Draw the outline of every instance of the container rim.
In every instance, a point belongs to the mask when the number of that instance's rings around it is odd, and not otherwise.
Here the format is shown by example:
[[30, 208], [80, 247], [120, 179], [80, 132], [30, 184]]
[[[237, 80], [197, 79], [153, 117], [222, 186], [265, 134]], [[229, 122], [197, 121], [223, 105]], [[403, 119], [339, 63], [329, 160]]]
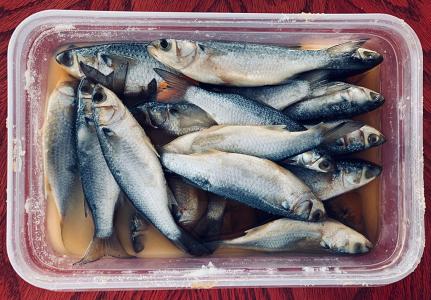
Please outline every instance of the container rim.
[[[367, 22], [377, 22], [381, 26], [396, 33], [405, 41], [410, 53], [415, 53], [418, 59], [412, 62], [412, 71], [416, 73], [416, 86], [412, 87], [413, 93], [417, 93], [412, 98], [418, 108], [411, 111], [412, 127], [413, 132], [423, 138], [423, 100], [422, 94], [423, 68], [422, 47], [416, 34], [411, 27], [401, 19], [387, 14], [296, 14], [220, 13], [158, 12], [119, 12], [67, 10], [46, 10], [34, 14], [23, 20], [16, 28], [11, 37], [8, 47], [8, 110], [7, 125], [8, 129], [7, 184], [7, 230], [6, 241], [8, 257], [13, 268], [22, 279], [35, 286], [46, 289], [57, 290], [130, 289], [144, 289], [133, 282], [123, 282], [118, 284], [106, 282], [83, 282], [78, 286], [72, 281], [56, 283], [51, 276], [44, 274], [37, 268], [30, 266], [24, 255], [23, 251], [14, 251], [19, 248], [19, 234], [17, 221], [14, 217], [15, 207], [14, 175], [13, 167], [16, 151], [13, 142], [16, 137], [13, 128], [15, 121], [15, 112], [14, 108], [15, 92], [12, 82], [16, 79], [14, 55], [18, 41], [26, 40], [38, 22], [49, 23], [52, 18], [62, 17], [66, 18], [75, 17], [87, 18], [90, 24], [96, 23], [91, 17], [98, 17], [99, 19], [129, 17], [169, 19], [208, 19], [208, 23], [217, 20], [265, 20], [269, 21], [278, 20], [283, 24], [298, 23], [302, 21], [312, 24], [322, 22], [337, 22], [344, 19], [354, 23]], [[356, 285], [384, 285], [400, 280], [413, 272], [419, 263], [424, 250], [425, 238], [423, 225], [414, 230], [417, 238], [404, 255], [396, 257], [381, 273], [378, 278], [374, 276], [350, 278], [348, 282], [343, 282], [343, 278], [313, 278], [304, 283], [304, 278], [291, 278], [280, 276], [276, 278], [266, 277], [244, 281], [231, 278], [198, 278], [199, 286], [214, 286], [218, 287], [275, 286], [302, 286], [306, 285], [325, 286], [343, 285], [347, 286]], [[422, 138], [411, 144], [411, 154], [420, 159], [412, 159], [411, 175], [413, 179], [412, 185], [414, 192], [411, 196], [412, 210], [418, 223], [424, 224], [424, 216], [425, 206], [423, 172], [423, 140]], [[145, 289], [183, 287], [190, 287], [190, 282], [183, 280], [168, 283], [162, 280], [149, 282], [152, 286]]]

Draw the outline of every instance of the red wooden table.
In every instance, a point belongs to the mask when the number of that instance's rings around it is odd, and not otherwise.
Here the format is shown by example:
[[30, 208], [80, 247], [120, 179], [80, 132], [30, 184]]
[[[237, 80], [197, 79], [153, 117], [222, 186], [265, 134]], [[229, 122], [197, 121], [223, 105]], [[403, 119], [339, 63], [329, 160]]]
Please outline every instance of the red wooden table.
[[[108, 1], [96, 0], [63, 0], [56, 3], [51, 0], [20, 0], [12, 1], [0, 0], [0, 123], [4, 124], [7, 116], [7, 79], [6, 73], [7, 57], [6, 57], [8, 41], [15, 27], [28, 16], [36, 12], [47, 9], [129, 10], [142, 11], [224, 12], [275, 13], [388, 13], [403, 19], [415, 30], [421, 41], [424, 52], [424, 126], [425, 182], [431, 181], [431, 63], [431, 0], [366, 0], [330, 1], [236, 0], [189, 0], [185, 1], [151, 0], [112, 0]], [[408, 299], [431, 299], [431, 277], [430, 273], [431, 255], [429, 244], [426, 246], [422, 260], [415, 272], [400, 282], [379, 288], [315, 288], [229, 289], [161, 291], [122, 292], [55, 293], [36, 288], [23, 281], [13, 270], [7, 257], [5, 241], [6, 213], [6, 160], [7, 144], [6, 129], [3, 124], [0, 128], [0, 194], [0, 294], [2, 299], [128, 299], [148, 298], [161, 299], [224, 299], [228, 297], [238, 299], [270, 298], [275, 299], [370, 299], [391, 299], [395, 298]], [[431, 190], [429, 185], [425, 184], [426, 201], [430, 203]], [[431, 216], [428, 209], [426, 216], [426, 229], [431, 227]], [[431, 241], [431, 230], [426, 230], [427, 240]]]

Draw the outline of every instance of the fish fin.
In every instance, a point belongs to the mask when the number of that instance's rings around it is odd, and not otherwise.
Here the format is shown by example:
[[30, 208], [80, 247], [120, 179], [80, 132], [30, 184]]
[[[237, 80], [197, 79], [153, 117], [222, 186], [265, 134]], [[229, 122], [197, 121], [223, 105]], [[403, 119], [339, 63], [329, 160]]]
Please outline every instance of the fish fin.
[[188, 88], [193, 85], [198, 85], [198, 82], [183, 75], [173, 73], [166, 70], [161, 69], [157, 68], [154, 68], [154, 71], [161, 77], [165, 80], [165, 83], [160, 83], [157, 96], [157, 100], [161, 102], [182, 102], [178, 99], [183, 99], [183, 97]]
[[105, 75], [96, 69], [82, 62], [79, 63], [80, 69], [86, 77], [90, 80], [94, 82], [100, 83], [100, 84], [109, 88], [112, 88], [113, 74], [113, 72], [108, 75]]
[[332, 56], [337, 56], [350, 54], [352, 53], [362, 46], [368, 39], [357, 39], [359, 40], [350, 41], [339, 44], [336, 45], [328, 48], [325, 50]]
[[173, 243], [183, 250], [190, 254], [194, 256], [198, 256], [207, 255], [212, 253], [212, 250], [207, 247], [189, 234], [187, 233], [183, 230], [181, 230], [181, 234], [179, 238], [172, 240]]
[[99, 259], [106, 256], [110, 256], [118, 258], [126, 258], [133, 257], [126, 252], [118, 239], [117, 235], [114, 233], [108, 238], [100, 238], [94, 237], [87, 249], [83, 257], [77, 262], [73, 265], [81, 265], [98, 260]]
[[168, 198], [168, 206], [171, 211], [176, 211], [178, 207], [178, 203], [175, 197], [175, 196], [172, 191], [169, 187], [170, 186], [166, 185], [167, 194]]
[[227, 200], [224, 198], [218, 199], [210, 198], [208, 200], [207, 211], [204, 217], [201, 218], [196, 225], [193, 230], [196, 234], [206, 240], [211, 238], [218, 237], [224, 222], [224, 215], [226, 208], [227, 204]]
[[[327, 144], [335, 141], [341, 137], [359, 129], [365, 125], [365, 123], [361, 121], [344, 121], [346, 122], [342, 122], [328, 130], [324, 133], [322, 143]], [[316, 125], [316, 127], [318, 126], [320, 125]]]

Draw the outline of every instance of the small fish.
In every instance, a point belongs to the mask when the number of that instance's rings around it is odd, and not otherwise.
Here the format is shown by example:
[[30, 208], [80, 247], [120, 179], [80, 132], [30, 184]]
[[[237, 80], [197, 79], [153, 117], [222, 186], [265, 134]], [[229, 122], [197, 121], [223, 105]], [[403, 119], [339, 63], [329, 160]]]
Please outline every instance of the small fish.
[[48, 99], [47, 116], [44, 126], [43, 140], [44, 144], [45, 171], [48, 183], [52, 191], [61, 220], [63, 219], [66, 214], [74, 195], [82, 191], [77, 161], [76, 144], [75, 140], [76, 136], [75, 120], [76, 116], [76, 95], [75, 91], [77, 84], [76, 82], [61, 82], [57, 86]]
[[202, 189], [243, 203], [252, 207], [277, 215], [305, 220], [316, 221], [322, 220], [325, 216], [325, 212], [322, 202], [316, 198], [306, 185], [289, 171], [268, 160], [246, 155], [234, 153], [227, 153], [213, 150], [209, 152], [186, 155], [166, 152], [161, 155], [161, 161], [165, 168], [185, 178]]
[[175, 103], [147, 102], [131, 110], [134, 115], [141, 113], [144, 115], [146, 124], [154, 127], [163, 129], [168, 133], [175, 136], [179, 136], [198, 131], [216, 124], [214, 120], [204, 111], [198, 107], [192, 104], [185, 102]]
[[118, 94], [128, 96], [145, 96], [147, 99], [156, 94], [158, 84], [163, 80], [153, 71], [153, 68], [166, 68], [156, 60], [149, 56], [146, 49], [147, 43], [112, 43], [98, 45], [81, 47], [74, 47], [61, 52], [56, 55], [56, 60], [68, 73], [76, 78], [80, 78], [85, 75], [92, 80], [100, 83], [108, 87]]
[[148, 228], [148, 224], [147, 223], [144, 219], [140, 217], [138, 213], [134, 213], [136, 214], [133, 214], [130, 220], [129, 226], [130, 232], [130, 237], [133, 249], [134, 249], [135, 253], [138, 253], [144, 250], [146, 238], [145, 240], [145, 234]]
[[309, 252], [318, 252], [329, 251], [335, 253], [357, 254], [369, 252], [372, 247], [372, 243], [365, 237], [361, 234], [337, 221], [332, 219], [328, 219], [322, 222], [306, 222], [282, 218], [254, 228], [246, 231], [245, 235], [231, 240], [226, 240], [210, 243], [213, 245], [218, 245], [222, 247], [248, 249], [267, 252], [294, 251]]
[[363, 186], [378, 177], [382, 173], [382, 168], [370, 162], [358, 159], [345, 159], [336, 161], [334, 172], [325, 173], [317, 172], [303, 168], [292, 166], [287, 168], [307, 185], [313, 192], [313, 193], [323, 201]]
[[281, 165], [286, 166], [292, 165], [316, 171], [325, 173], [333, 171], [335, 167], [333, 159], [327, 154], [323, 152], [318, 149], [312, 149], [314, 150], [307, 151], [295, 156], [293, 156], [281, 162]]
[[346, 88], [336, 92], [318, 97], [304, 100], [294, 104], [288, 107], [283, 111], [288, 117], [301, 123], [312, 122], [330, 121], [338, 119], [343, 119], [369, 112], [381, 106], [384, 102], [384, 97], [378, 93], [363, 87], [355, 86], [349, 84], [345, 84]]
[[167, 83], [167, 87], [158, 94], [157, 99], [171, 101], [168, 99], [182, 99], [199, 107], [207, 113], [218, 125], [285, 125], [287, 130], [292, 131], [302, 131], [306, 128], [291, 120], [283, 113], [269, 106], [243, 97], [237, 94], [218, 93], [206, 90], [192, 84], [195, 84], [184, 76], [174, 74], [162, 69], [154, 69], [158, 74], [165, 79]]
[[98, 138], [106, 161], [111, 172], [122, 190], [130, 200], [139, 213], [143, 216], [163, 234], [176, 245], [185, 251], [193, 255], [209, 254], [209, 250], [188, 234], [177, 226], [170, 211], [171, 203], [167, 185], [156, 151], [144, 131], [120, 100], [112, 91], [98, 84], [95, 88], [92, 95], [93, 105], [93, 118], [96, 124]]
[[304, 152], [312, 149], [323, 143], [329, 143], [350, 132], [362, 127], [363, 122], [348, 122], [334, 126], [328, 126], [323, 123], [317, 125], [307, 130], [298, 132], [290, 132], [286, 130], [284, 125], [258, 126], [227, 126], [219, 125], [200, 131], [191, 144], [192, 152], [203, 152], [213, 149], [226, 152], [240, 153], [268, 159], [275, 161], [281, 160]]
[[175, 197], [177, 204], [174, 208], [174, 218], [180, 226], [187, 230], [187, 231], [191, 232], [198, 222], [207, 211], [207, 198], [205, 192], [184, 182], [181, 178], [174, 176], [168, 176], [167, 179], [168, 185], [171, 189]]
[[[361, 151], [366, 150], [370, 148], [378, 146], [383, 144], [386, 140], [383, 134], [376, 129], [367, 125], [363, 125], [359, 130], [353, 131], [338, 139], [332, 143], [327, 143], [321, 146], [321, 149], [331, 154], [336, 155], [342, 155]], [[335, 126], [335, 125], [348, 120], [337, 121], [330, 122], [326, 123]], [[306, 127], [310, 127], [307, 124]]]
[[120, 195], [120, 189], [109, 169], [103, 155], [96, 132], [95, 126], [92, 116], [92, 99], [93, 85], [85, 78], [80, 81], [77, 94], [78, 100], [76, 119], [77, 158], [85, 200], [92, 215], [95, 227], [93, 239], [87, 249], [82, 259], [76, 264], [83, 264], [97, 260], [104, 256], [125, 257], [129, 256], [119, 242], [114, 229], [114, 214]]
[[350, 41], [320, 50], [311, 50], [295, 49], [277, 46], [258, 44], [231, 42], [220, 42], [212, 41], [198, 42], [186, 40], [162, 39], [151, 42], [147, 47], [149, 54], [162, 63], [191, 78], [200, 82], [218, 85], [248, 87], [280, 84], [286, 82], [289, 78], [302, 73], [314, 70], [332, 70], [336, 72], [361, 72], [369, 69], [379, 64], [383, 59], [381, 55], [371, 50], [360, 48], [365, 40]]
[[224, 218], [224, 214], [226, 209], [227, 203], [227, 199], [218, 196], [210, 193], [208, 197], [208, 201], [207, 210], [203, 217], [199, 221], [194, 228], [193, 232], [198, 236], [205, 239], [209, 239], [213, 238], [218, 237], [221, 231], [223, 224]]

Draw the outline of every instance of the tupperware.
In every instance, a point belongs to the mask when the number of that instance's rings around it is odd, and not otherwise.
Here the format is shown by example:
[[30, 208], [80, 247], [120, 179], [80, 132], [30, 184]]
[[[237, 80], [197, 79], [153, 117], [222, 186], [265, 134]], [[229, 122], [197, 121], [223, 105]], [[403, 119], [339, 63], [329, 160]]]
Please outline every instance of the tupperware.
[[[400, 280], [412, 272], [420, 261], [424, 245], [424, 210], [422, 134], [422, 49], [416, 34], [405, 22], [390, 15], [378, 14], [337, 15], [313, 14], [238, 14], [69, 11], [54, 10], [40, 12], [25, 19], [16, 29], [10, 41], [8, 51], [8, 175], [7, 198], [7, 250], [11, 264], [22, 278], [35, 286], [52, 290], [83, 290], [234, 287], [261, 286], [337, 286], [382, 285]], [[214, 39], [292, 45], [306, 41], [321, 44], [331, 43], [359, 38], [369, 38], [369, 47], [385, 55], [375, 83], [387, 100], [380, 113], [372, 116], [388, 140], [378, 151], [378, 161], [384, 168], [373, 196], [378, 200], [373, 212], [378, 218], [374, 249], [368, 254], [356, 256], [322, 254], [286, 253], [273, 254], [255, 253], [244, 255], [214, 255], [207, 257], [158, 257], [143, 259], [121, 259], [107, 258], [79, 267], [72, 265], [73, 259], [53, 250], [47, 237], [46, 200], [44, 185], [41, 130], [46, 106], [49, 61], [60, 47], [71, 44], [82, 44], [118, 41], [144, 41], [167, 37], [200, 40]]]

